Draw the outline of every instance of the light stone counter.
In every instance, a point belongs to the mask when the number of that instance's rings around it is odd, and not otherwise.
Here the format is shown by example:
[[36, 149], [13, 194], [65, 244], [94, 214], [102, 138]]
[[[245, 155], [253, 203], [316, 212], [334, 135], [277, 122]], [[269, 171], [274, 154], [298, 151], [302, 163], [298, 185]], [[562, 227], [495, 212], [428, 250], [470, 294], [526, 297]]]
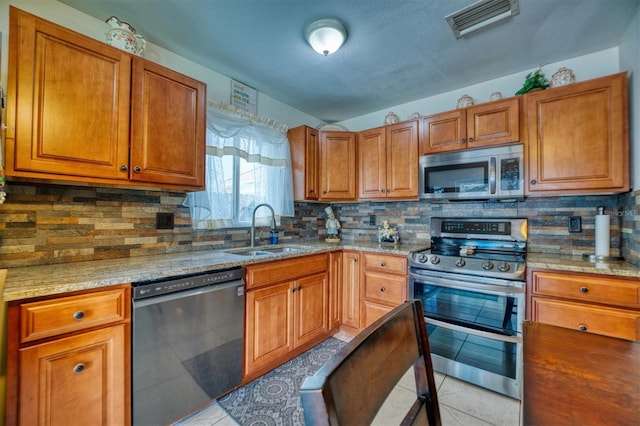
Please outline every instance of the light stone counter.
[[527, 253], [527, 268], [542, 268], [563, 271], [608, 275], [620, 277], [640, 278], [640, 267], [624, 261], [612, 262], [591, 262], [582, 258], [582, 256], [574, 256], [553, 254], [535, 253]]
[[243, 256], [231, 253], [227, 250], [196, 251], [172, 254], [133, 257], [127, 258], [14, 268], [8, 269], [3, 295], [3, 301], [14, 301], [28, 298], [61, 294], [80, 290], [93, 289], [117, 284], [162, 279], [176, 276], [203, 273], [209, 271], [298, 256], [346, 249], [366, 251], [405, 256], [411, 251], [427, 247], [402, 244], [395, 246], [382, 246], [372, 243], [346, 242], [331, 244], [322, 242], [281, 244], [282, 247], [295, 247], [300, 249], [296, 252], [276, 253], [264, 256]]

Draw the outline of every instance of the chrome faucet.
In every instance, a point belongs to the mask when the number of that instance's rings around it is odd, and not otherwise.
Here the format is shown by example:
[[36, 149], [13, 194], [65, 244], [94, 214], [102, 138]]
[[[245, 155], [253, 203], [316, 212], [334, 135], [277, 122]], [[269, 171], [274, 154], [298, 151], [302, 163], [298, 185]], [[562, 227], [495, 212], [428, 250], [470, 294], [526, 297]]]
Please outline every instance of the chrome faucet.
[[269, 208], [271, 211], [272, 216], [272, 220], [271, 231], [276, 231], [276, 226], [275, 213], [273, 208], [269, 204], [263, 203], [256, 206], [253, 211], [252, 217], [252, 221], [250, 237], [251, 238], [250, 247], [253, 248], [255, 243], [255, 221], [256, 213], [257, 209], [263, 206]]

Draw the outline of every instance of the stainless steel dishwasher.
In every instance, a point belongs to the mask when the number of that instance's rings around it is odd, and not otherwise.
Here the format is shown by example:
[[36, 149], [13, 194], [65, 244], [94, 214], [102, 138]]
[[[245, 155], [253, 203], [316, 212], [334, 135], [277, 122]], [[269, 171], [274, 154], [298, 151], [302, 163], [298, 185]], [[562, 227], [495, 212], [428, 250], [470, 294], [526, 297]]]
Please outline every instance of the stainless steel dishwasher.
[[188, 414], [209, 401], [241, 384], [243, 351], [244, 307], [244, 269], [239, 267], [196, 275], [178, 277], [167, 280], [133, 283], [132, 366], [132, 416], [134, 425], [157, 425], [170, 423]]

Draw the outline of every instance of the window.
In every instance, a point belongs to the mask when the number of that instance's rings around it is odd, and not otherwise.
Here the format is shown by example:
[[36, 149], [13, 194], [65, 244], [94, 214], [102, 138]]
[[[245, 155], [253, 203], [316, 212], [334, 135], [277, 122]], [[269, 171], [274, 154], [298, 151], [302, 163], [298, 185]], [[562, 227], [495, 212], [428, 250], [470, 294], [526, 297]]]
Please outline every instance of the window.
[[[190, 207], [194, 229], [211, 229], [250, 226], [254, 207], [262, 203], [267, 203], [273, 207], [278, 223], [281, 216], [294, 216], [291, 163], [289, 144], [286, 134], [273, 128], [251, 122], [243, 118], [225, 114], [219, 111], [209, 110], [207, 116], [207, 129], [206, 190], [188, 194], [185, 204]], [[271, 216], [268, 208], [256, 210], [256, 225], [269, 225]]]

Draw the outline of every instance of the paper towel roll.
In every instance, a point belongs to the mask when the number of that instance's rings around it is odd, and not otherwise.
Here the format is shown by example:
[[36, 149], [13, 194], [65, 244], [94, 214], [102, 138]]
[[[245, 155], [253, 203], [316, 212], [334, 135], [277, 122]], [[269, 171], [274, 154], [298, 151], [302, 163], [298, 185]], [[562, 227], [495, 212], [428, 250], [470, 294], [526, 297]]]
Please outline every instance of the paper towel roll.
[[609, 215], [601, 214], [597, 214], [595, 217], [595, 256], [604, 256], [608, 257], [610, 253], [610, 219]]

